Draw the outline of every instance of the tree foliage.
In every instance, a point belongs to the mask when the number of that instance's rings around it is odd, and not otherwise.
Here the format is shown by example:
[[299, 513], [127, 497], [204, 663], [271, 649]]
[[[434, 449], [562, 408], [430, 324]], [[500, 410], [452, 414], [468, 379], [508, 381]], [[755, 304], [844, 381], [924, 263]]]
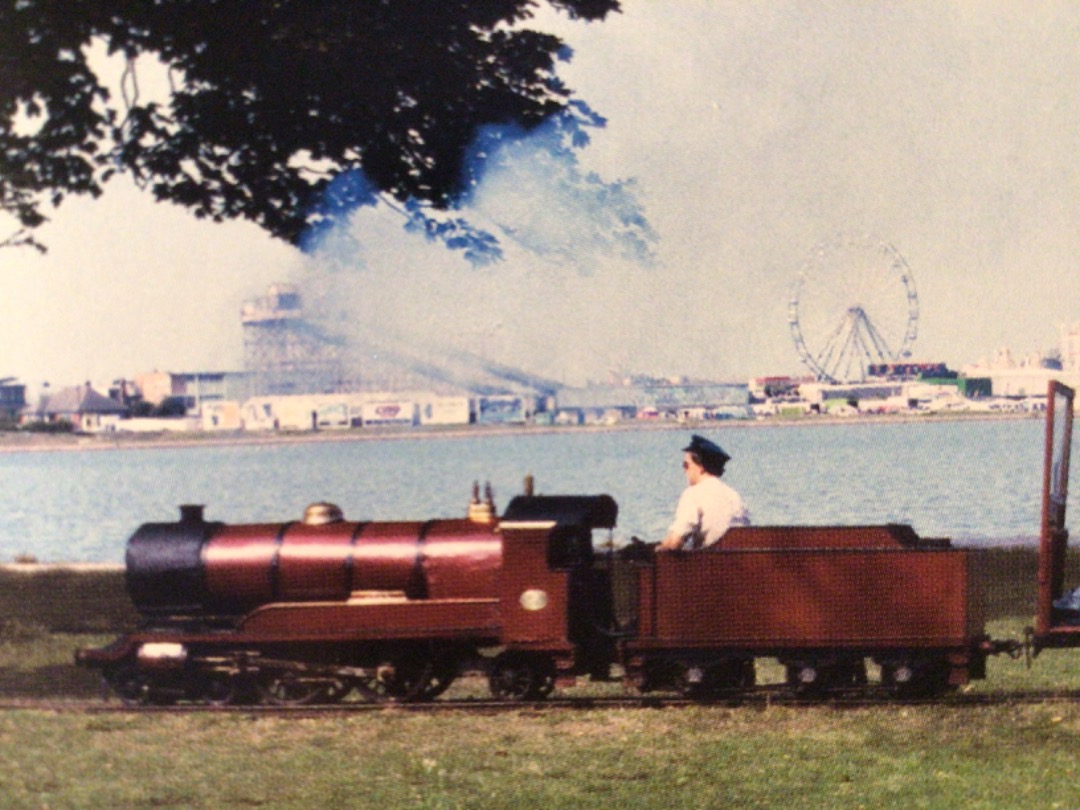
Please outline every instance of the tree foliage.
[[[115, 172], [128, 172], [157, 198], [186, 206], [201, 218], [251, 220], [276, 237], [299, 245], [312, 225], [331, 219], [338, 210], [383, 199], [397, 203], [422, 227], [481, 239], [460, 219], [428, 219], [422, 212], [451, 210], [476, 182], [474, 139], [485, 127], [512, 125], [526, 133], [558, 115], [587, 126], [589, 113], [570, 104], [571, 92], [554, 73], [565, 46], [558, 37], [529, 28], [538, 0], [69, 0], [0, 0], [0, 206], [21, 225], [9, 243], [32, 241], [32, 231], [44, 221], [43, 208], [71, 194], [97, 194]], [[168, 101], [141, 97], [135, 60], [152, 55], [168, 69], [171, 92]], [[88, 57], [95, 41], [128, 62], [120, 93], [110, 93]], [[577, 19], [600, 20], [619, 7], [617, 0], [542, 0]], [[364, 181], [339, 181], [361, 173]]]

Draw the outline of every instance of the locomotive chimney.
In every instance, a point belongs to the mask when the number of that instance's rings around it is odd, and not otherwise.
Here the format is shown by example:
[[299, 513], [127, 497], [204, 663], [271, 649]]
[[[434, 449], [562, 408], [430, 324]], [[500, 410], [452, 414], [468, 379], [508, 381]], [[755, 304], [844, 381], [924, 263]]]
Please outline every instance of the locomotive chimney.
[[523, 494], [527, 497], [532, 497], [534, 494], [534, 478], [532, 473], [525, 475], [523, 487]]
[[202, 523], [204, 520], [204, 505], [200, 504], [183, 504], [179, 506], [180, 516], [180, 522], [185, 524], [196, 523]]

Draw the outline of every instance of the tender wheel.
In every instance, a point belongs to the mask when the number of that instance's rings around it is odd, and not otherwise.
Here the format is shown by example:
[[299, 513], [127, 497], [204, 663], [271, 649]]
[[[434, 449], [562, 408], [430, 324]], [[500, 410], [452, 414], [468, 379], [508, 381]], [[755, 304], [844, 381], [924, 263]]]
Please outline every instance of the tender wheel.
[[705, 677], [704, 686], [709, 693], [714, 694], [751, 689], [756, 685], [756, 670], [753, 658], [731, 658], [709, 665], [705, 670]]
[[734, 659], [725, 665], [725, 670], [723, 674], [724, 682], [731, 685], [723, 688], [750, 689], [756, 685], [756, 667], [754, 658]]
[[830, 689], [840, 690], [863, 687], [867, 685], [868, 680], [865, 660], [859, 657], [858, 659], [837, 661], [826, 668], [826, 681]]
[[270, 704], [282, 706], [293, 705], [305, 705], [316, 701], [324, 692], [325, 683], [319, 679], [306, 678], [296, 672], [289, 670], [281, 671], [270, 670], [260, 673], [256, 681], [258, 692], [263, 701]]
[[710, 662], [668, 662], [658, 670], [654, 668], [683, 697], [700, 699], [753, 688], [756, 682], [755, 659], [739, 657]]
[[494, 660], [489, 677], [489, 686], [493, 696], [500, 699], [516, 701], [545, 699], [553, 692], [555, 683], [555, 667], [550, 658], [545, 656], [535, 656], [505, 651]]
[[868, 682], [865, 661], [860, 658], [847, 660], [790, 662], [786, 664], [787, 682], [799, 695], [807, 697], [821, 697], [829, 693], [865, 686]]
[[939, 696], [948, 692], [954, 688], [949, 682], [949, 663], [943, 659], [926, 659], [919, 660], [882, 663], [882, 683], [893, 690], [897, 697], [903, 699], [926, 698]]
[[649, 659], [642, 668], [638, 689], [643, 693], [670, 688], [678, 689], [680, 681], [683, 675], [682, 669], [674, 662], [664, 659]]
[[702, 698], [712, 691], [708, 682], [706, 667], [696, 664], [680, 664], [677, 669], [674, 684], [676, 691], [682, 696], [688, 698]]

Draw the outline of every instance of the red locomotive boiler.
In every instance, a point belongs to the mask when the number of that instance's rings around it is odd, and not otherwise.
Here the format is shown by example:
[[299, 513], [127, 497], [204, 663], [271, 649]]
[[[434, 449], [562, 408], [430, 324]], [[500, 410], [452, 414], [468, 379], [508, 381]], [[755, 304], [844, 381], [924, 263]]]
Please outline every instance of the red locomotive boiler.
[[[496, 695], [543, 696], [553, 688], [557, 663], [611, 649], [610, 641], [590, 636], [599, 625], [592, 612], [605, 601], [594, 593], [605, 581], [591, 569], [593, 527], [613, 527], [617, 508], [609, 496], [519, 498], [499, 521], [489, 498], [485, 504], [474, 498], [466, 519], [417, 522], [356, 522], [344, 520], [337, 507], [323, 502], [311, 505], [300, 522], [229, 526], [204, 520], [201, 507], [182, 506], [179, 522], [145, 524], [129, 539], [126, 557], [127, 590], [143, 621], [140, 629], [104, 648], [78, 651], [77, 662], [99, 668], [125, 701], [136, 702], [189, 698], [221, 703], [259, 699], [280, 704], [339, 699], [354, 688], [370, 699], [426, 700], [441, 694], [462, 669], [484, 662]], [[529, 553], [539, 532], [543, 546], [541, 565], [548, 575], [532, 570], [526, 587], [507, 565], [533, 568]], [[546, 627], [557, 613], [564, 627], [555, 637], [537, 631], [537, 615]], [[507, 650], [489, 661], [480, 652], [501, 646]], [[532, 680], [521, 687], [523, 672]]]
[[[179, 522], [142, 525], [128, 541], [126, 584], [143, 626], [105, 648], [78, 651], [77, 661], [100, 669], [126, 702], [194, 699], [217, 703], [262, 700], [281, 704], [338, 700], [354, 689], [368, 699], [429, 700], [441, 694], [461, 671], [484, 669], [495, 697], [536, 700], [579, 675], [606, 676], [617, 664], [629, 686], [704, 696], [753, 688], [758, 658], [778, 659], [791, 689], [821, 695], [867, 685], [869, 661], [876, 664], [881, 686], [901, 694], [933, 695], [985, 676], [988, 655], [1020, 649], [1019, 641], [992, 641], [985, 633], [982, 552], [919, 536], [908, 525], [732, 528], [716, 550], [656, 553], [653, 546], [635, 543], [618, 551], [600, 552], [592, 533], [614, 527], [618, 509], [610, 496], [518, 496], [497, 516], [489, 494], [486, 504], [474, 497], [467, 518], [411, 522], [350, 522], [331, 504], [314, 504], [299, 522], [231, 526], [204, 520], [200, 508], [183, 508]], [[1036, 649], [1080, 645], [1080, 633], [1057, 606], [1064, 595], [1065, 511], [1073, 393], [1054, 384], [1049, 407]]]

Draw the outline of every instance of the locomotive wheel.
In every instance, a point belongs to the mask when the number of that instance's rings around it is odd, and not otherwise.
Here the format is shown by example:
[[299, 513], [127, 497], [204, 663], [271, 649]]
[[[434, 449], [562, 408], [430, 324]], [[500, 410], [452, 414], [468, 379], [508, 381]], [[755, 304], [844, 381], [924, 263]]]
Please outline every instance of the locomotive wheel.
[[336, 703], [340, 702], [351, 692], [354, 687], [354, 681], [346, 678], [334, 678], [321, 686], [320, 694], [318, 696], [317, 702], [322, 703]]
[[125, 706], [139, 706], [149, 704], [151, 695], [151, 680], [133, 665], [123, 665], [106, 673], [104, 678]]
[[242, 702], [245, 692], [237, 678], [224, 672], [212, 672], [204, 675], [200, 680], [198, 688], [198, 696], [207, 704], [213, 706], [223, 706], [236, 704]]
[[181, 690], [162, 688], [162, 684], [156, 683], [150, 675], [140, 670], [133, 664], [125, 664], [106, 673], [106, 680], [124, 705], [133, 707], [147, 705], [165, 706], [175, 703]]
[[505, 652], [496, 657], [489, 676], [489, 687], [495, 698], [516, 701], [545, 699], [553, 692], [555, 683], [555, 666], [549, 657], [515, 652]]
[[317, 700], [323, 692], [325, 683], [317, 679], [306, 678], [294, 671], [269, 670], [260, 673], [256, 679], [257, 691], [264, 702], [281, 706], [309, 704]]
[[447, 690], [457, 677], [460, 667], [458, 661], [451, 656], [443, 656], [435, 661], [431, 668], [428, 680], [417, 697], [418, 700], [433, 700]]
[[374, 702], [398, 701], [405, 702], [429, 699], [432, 666], [430, 662], [417, 655], [403, 655], [396, 659], [388, 660], [369, 670], [368, 674], [356, 680], [357, 691], [368, 700]]

